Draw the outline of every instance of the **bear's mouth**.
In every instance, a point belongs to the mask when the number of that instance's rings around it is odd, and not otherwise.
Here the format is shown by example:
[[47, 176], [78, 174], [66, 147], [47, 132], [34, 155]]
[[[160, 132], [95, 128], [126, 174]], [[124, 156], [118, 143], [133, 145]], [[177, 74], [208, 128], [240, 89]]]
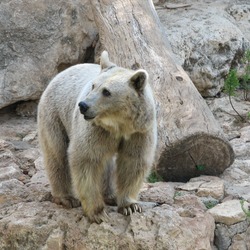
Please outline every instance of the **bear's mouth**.
[[85, 115], [84, 114], [84, 119], [87, 120], [91, 120], [95, 118], [93, 115], [93, 117]]

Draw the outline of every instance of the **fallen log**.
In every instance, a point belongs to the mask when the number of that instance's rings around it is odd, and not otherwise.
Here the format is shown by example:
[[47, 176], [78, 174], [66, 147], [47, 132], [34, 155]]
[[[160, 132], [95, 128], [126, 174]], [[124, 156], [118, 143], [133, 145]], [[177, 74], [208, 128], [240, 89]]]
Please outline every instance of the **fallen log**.
[[92, 9], [99, 32], [99, 36], [101, 47], [109, 52], [110, 57], [117, 65], [133, 69], [140, 68], [147, 70], [150, 76], [150, 81], [154, 90], [157, 108], [158, 130], [158, 147], [156, 161], [156, 169], [165, 180], [170, 181], [186, 181], [192, 177], [204, 174], [209, 175], [220, 175], [227, 167], [231, 165], [234, 159], [234, 153], [229, 143], [226, 139], [221, 129], [207, 105], [181, 66], [177, 65], [171, 54], [166, 38], [151, 0], [124, 0], [120, 1], [104, 0], [91, 0]]

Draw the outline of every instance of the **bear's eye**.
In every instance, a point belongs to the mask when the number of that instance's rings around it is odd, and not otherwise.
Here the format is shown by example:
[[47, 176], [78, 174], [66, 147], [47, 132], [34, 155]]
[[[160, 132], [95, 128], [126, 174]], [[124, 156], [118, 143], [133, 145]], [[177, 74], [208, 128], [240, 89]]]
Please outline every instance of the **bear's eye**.
[[94, 86], [96, 85], [92, 84], [92, 90], [96, 87]]
[[103, 89], [102, 93], [103, 95], [103, 96], [107, 97], [111, 95], [111, 94], [107, 89]]

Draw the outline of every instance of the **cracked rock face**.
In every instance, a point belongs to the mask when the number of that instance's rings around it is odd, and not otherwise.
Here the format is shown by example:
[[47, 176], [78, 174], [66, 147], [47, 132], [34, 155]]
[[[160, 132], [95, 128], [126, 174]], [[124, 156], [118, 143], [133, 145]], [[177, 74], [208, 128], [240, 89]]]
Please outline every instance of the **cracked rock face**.
[[32, 1], [24, 0], [4, 0], [0, 2], [0, 108], [21, 100], [34, 100], [38, 99], [51, 78], [66, 67], [83, 61], [86, 50], [90, 47], [97, 34], [91, 11], [87, 0], [66, 1], [62, 0], [55, 1], [51, 0]]
[[237, 66], [245, 50], [250, 47], [249, 41], [249, 20], [250, 6], [249, 2], [244, 4], [239, 1], [232, 6], [235, 1], [190, 1], [173, 1], [178, 7], [178, 2], [189, 4], [189, 6], [182, 8], [167, 8], [169, 2], [165, 4], [166, 8], [158, 8], [158, 15], [165, 29], [166, 33], [174, 54], [177, 60], [183, 67], [190, 77], [202, 96], [215, 96], [221, 90], [224, 85], [224, 80], [229, 71], [232, 66]]

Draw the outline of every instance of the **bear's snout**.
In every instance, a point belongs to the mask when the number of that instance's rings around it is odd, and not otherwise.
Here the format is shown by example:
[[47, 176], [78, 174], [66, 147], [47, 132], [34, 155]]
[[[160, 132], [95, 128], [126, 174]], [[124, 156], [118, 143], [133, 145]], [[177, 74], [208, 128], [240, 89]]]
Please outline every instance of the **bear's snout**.
[[86, 103], [82, 101], [82, 103], [81, 101], [78, 105], [80, 109], [80, 111], [83, 115], [84, 114], [88, 111], [89, 107]]
[[87, 120], [91, 120], [95, 118], [95, 114], [94, 116], [93, 112], [90, 111], [90, 107], [87, 103], [82, 101], [83, 102], [79, 102], [78, 104], [80, 111], [80, 113], [84, 115], [84, 119]]

